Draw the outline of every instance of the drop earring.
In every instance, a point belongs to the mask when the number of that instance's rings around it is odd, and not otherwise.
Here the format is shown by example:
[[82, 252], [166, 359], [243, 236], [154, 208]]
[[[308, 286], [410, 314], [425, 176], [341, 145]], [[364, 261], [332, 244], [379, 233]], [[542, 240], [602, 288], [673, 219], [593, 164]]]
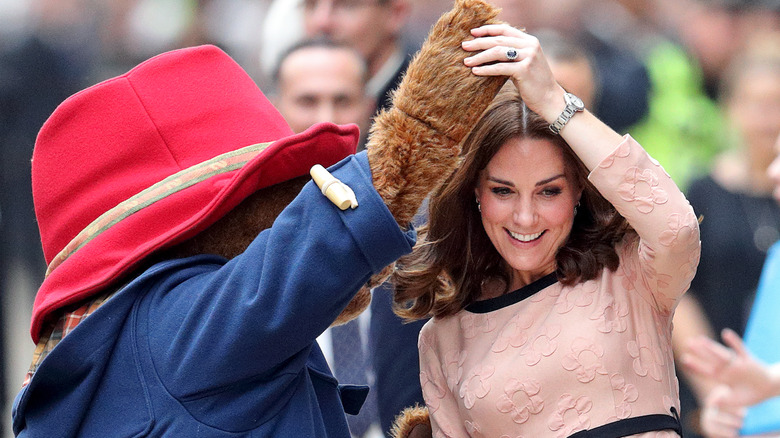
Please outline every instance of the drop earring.
[[479, 201], [478, 202], [478, 198], [476, 201], [477, 207], [479, 212], [481, 213], [481, 205]]
[[578, 201], [574, 208], [574, 216], [576, 216], [578, 211], [578, 207], [580, 206], [580, 201]]

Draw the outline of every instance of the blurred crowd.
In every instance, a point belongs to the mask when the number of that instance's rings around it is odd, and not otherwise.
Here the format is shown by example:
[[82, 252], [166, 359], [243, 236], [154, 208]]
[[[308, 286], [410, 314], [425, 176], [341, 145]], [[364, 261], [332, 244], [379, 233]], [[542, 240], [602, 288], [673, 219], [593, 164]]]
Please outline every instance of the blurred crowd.
[[[780, 238], [780, 207], [772, 196], [773, 184], [766, 175], [780, 131], [780, 0], [491, 0], [503, 10], [500, 18], [542, 39], [559, 83], [582, 97], [589, 109], [619, 132], [632, 134], [683, 188], [701, 221], [702, 257], [696, 279], [675, 317], [675, 354], [682, 354], [688, 338], [703, 334], [713, 337], [725, 327], [743, 333], [767, 249]], [[74, 92], [123, 72], [152, 56], [171, 49], [209, 43], [228, 52], [272, 99], [296, 132], [318, 121], [358, 124], [364, 134], [376, 109], [386, 106], [390, 88], [439, 15], [452, 6], [447, 0], [0, 0], [0, 300], [4, 348], [0, 352], [5, 398], [0, 430], [10, 430], [10, 402], [26, 371], [10, 365], [30, 359], [14, 357], [33, 348], [25, 327], [10, 329], [18, 321], [28, 322], [32, 299], [46, 269], [40, 247], [31, 194], [30, 161], [37, 131], [57, 105]], [[697, 410], [712, 386], [705, 378], [687, 376], [680, 366], [682, 412], [687, 436], [702, 436]], [[395, 370], [374, 365], [377, 382]], [[318, 53], [316, 39], [327, 39], [332, 46]]]

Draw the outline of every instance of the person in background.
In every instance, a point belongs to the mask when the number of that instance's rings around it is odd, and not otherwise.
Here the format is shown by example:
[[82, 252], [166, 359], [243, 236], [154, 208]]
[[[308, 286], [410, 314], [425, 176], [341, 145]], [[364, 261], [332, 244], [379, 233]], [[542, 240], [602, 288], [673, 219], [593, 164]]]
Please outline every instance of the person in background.
[[280, 58], [274, 77], [275, 91], [272, 97], [274, 104], [287, 121], [295, 133], [302, 132], [316, 123], [329, 122], [340, 124], [356, 123], [361, 133], [360, 151], [364, 144], [375, 105], [375, 101], [366, 94], [366, 84], [368, 77], [367, 66], [360, 54], [348, 46], [324, 40], [306, 40], [295, 45]]
[[[633, 125], [642, 119], [647, 113], [651, 85], [647, 70], [639, 58], [624, 46], [622, 41], [609, 32], [604, 32], [604, 27], [591, 26], [590, 21], [601, 2], [578, 0], [493, 0], [493, 3], [503, 9], [500, 18], [519, 28], [526, 28], [532, 35], [547, 29], [552, 29], [576, 42], [592, 56], [599, 93], [591, 108], [600, 119], [618, 132], [624, 133]], [[618, 16], [606, 15], [612, 20]]]
[[[686, 194], [697, 215], [701, 216], [702, 254], [697, 274], [692, 283], [690, 293], [685, 296], [678, 307], [675, 319], [674, 346], [677, 357], [682, 356], [688, 339], [701, 335], [712, 337], [727, 327], [743, 334], [768, 249], [780, 238], [780, 207], [772, 195], [774, 184], [766, 172], [775, 157], [774, 144], [780, 130], [780, 34], [775, 32], [756, 39], [730, 66], [724, 74], [720, 94], [724, 116], [728, 123], [730, 148], [718, 156], [710, 173], [691, 182]], [[681, 387], [690, 386], [691, 395], [684, 406], [693, 418], [700, 417], [694, 413], [697, 405], [703, 403], [712, 386], [707, 380], [688, 373], [682, 368]]]
[[[780, 363], [766, 364], [752, 355], [737, 333], [730, 328], [725, 328], [720, 332], [725, 346], [704, 335], [692, 336], [687, 340], [684, 351], [681, 355], [681, 361], [688, 375], [695, 376], [708, 382], [707, 392], [702, 395], [702, 407], [699, 417], [701, 428], [705, 435], [712, 438], [737, 437], [742, 427], [746, 408], [772, 397], [780, 396]], [[780, 134], [775, 141], [775, 158], [766, 173], [774, 185], [772, 193], [775, 202], [780, 203]], [[762, 278], [772, 279], [776, 279], [779, 271], [777, 252], [780, 244], [776, 243], [770, 249], [770, 255], [774, 250], [774, 259], [768, 258], [762, 269]], [[770, 283], [763, 286], [765, 293], [780, 293], [779, 285]]]
[[[665, 8], [660, 4], [661, 0], [638, 1], [634, 0], [600, 0], [590, 15], [595, 24], [603, 28], [611, 27], [605, 34], [611, 35], [613, 41], [631, 52], [644, 64], [650, 79], [650, 89], [648, 110], [644, 117], [630, 128], [631, 133], [655, 159], [659, 161], [681, 189], [685, 191], [692, 179], [706, 175], [710, 170], [714, 157], [724, 149], [723, 117], [715, 101], [705, 92], [703, 72], [693, 57], [679, 42], [679, 37], [666, 22]], [[722, 37], [718, 34], [713, 40]]]
[[411, 6], [408, 0], [301, 0], [305, 37], [324, 37], [350, 46], [357, 50], [367, 61], [370, 79], [367, 86], [369, 94], [377, 99], [377, 109], [386, 108], [390, 102], [389, 92], [396, 88], [409, 61], [409, 50], [404, 47], [402, 32], [409, 15]]
[[401, 316], [413, 318], [433, 316], [420, 333], [421, 381], [434, 436], [567, 436], [587, 429], [586, 436], [615, 437], [660, 430], [664, 436], [680, 436], [679, 407], [671, 345], [671, 322], [675, 306], [694, 276], [700, 248], [696, 216], [680, 190], [662, 169], [630, 136], [622, 136], [591, 114], [579, 99], [567, 92], [555, 81], [538, 39], [506, 24], [472, 29], [473, 40], [463, 41], [463, 48], [473, 54], [464, 61], [477, 76], [506, 75], [512, 80], [481, 118], [465, 143], [462, 164], [431, 197], [429, 224], [412, 254], [401, 259], [396, 275], [396, 298]]
[[780, 396], [780, 363], [766, 364], [754, 357], [744, 344], [737, 333], [729, 329], [723, 329], [722, 336], [725, 346], [720, 344], [705, 336], [694, 338], [689, 343], [687, 352], [683, 357], [683, 364], [689, 370], [718, 384], [706, 395], [700, 415], [700, 421], [703, 433], [709, 438], [731, 438], [740, 436], [739, 432], [742, 427], [747, 407], [757, 404], [770, 398]]
[[544, 48], [547, 59], [554, 77], [564, 89], [580, 97], [586, 108], [592, 108], [598, 97], [598, 81], [592, 56], [585, 48], [564, 37], [555, 31], [543, 31], [535, 34]]

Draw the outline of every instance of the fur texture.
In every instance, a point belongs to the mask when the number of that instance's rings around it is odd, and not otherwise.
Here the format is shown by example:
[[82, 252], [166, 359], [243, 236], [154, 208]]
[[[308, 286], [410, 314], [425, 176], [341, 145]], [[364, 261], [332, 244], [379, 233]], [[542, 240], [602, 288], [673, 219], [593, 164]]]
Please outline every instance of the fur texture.
[[394, 94], [391, 108], [377, 115], [371, 130], [367, 146], [375, 187], [400, 225], [406, 228], [426, 196], [446, 179], [457, 165], [461, 143], [505, 81], [506, 77], [481, 77], [473, 75], [462, 61], [470, 54], [461, 48], [461, 42], [472, 38], [470, 29], [489, 23], [499, 23], [495, 18], [500, 10], [481, 0], [456, 0], [454, 8], [442, 16], [434, 25], [427, 39], [410, 64], [400, 85]]
[[402, 413], [397, 416], [390, 434], [392, 438], [428, 438], [432, 437], [432, 431], [430, 423], [429, 414], [427, 408], [418, 406], [414, 406], [405, 409]]

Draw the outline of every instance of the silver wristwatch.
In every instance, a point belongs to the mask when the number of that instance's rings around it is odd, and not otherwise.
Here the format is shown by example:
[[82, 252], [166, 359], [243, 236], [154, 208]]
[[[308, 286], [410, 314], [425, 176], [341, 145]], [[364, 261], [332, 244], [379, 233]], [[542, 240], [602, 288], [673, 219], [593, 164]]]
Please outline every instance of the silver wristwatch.
[[573, 116], [577, 112], [582, 112], [585, 108], [583, 101], [572, 93], [566, 92], [564, 96], [566, 107], [556, 120], [548, 127], [554, 134], [559, 135], [560, 131], [564, 126]]

